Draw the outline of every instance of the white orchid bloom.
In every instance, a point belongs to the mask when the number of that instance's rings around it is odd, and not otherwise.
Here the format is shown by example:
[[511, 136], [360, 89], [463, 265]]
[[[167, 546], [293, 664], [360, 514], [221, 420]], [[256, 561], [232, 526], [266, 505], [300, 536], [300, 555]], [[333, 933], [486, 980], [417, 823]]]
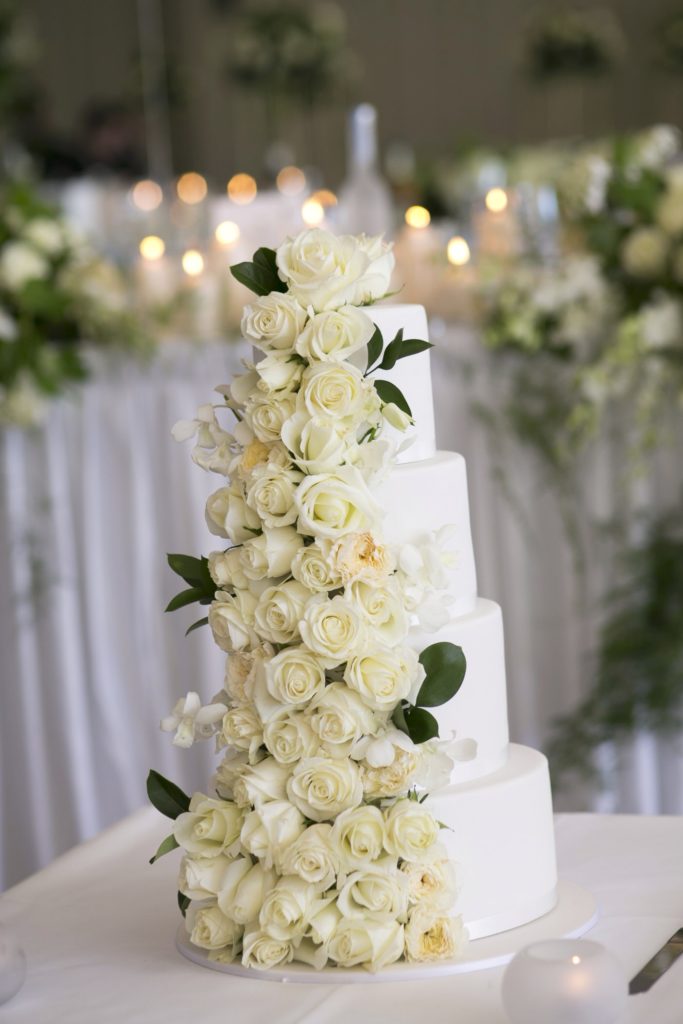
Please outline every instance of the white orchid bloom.
[[192, 460], [203, 469], [225, 475], [227, 474], [235, 443], [233, 435], [224, 430], [218, 421], [214, 405], [205, 404], [199, 407], [195, 420], [177, 420], [171, 431], [174, 440], [181, 442], [196, 436], [196, 443], [191, 455]]
[[355, 760], [364, 760], [373, 768], [389, 767], [394, 762], [396, 755], [396, 748], [402, 749], [408, 752], [415, 750], [415, 745], [408, 735], [395, 728], [391, 727], [379, 736], [364, 736], [354, 743], [349, 756]]
[[209, 738], [215, 734], [219, 725], [228, 709], [224, 703], [212, 703], [203, 707], [200, 698], [196, 692], [191, 691], [184, 697], [179, 699], [174, 706], [169, 716], [165, 717], [160, 724], [161, 730], [167, 732], [176, 732], [172, 742], [176, 745], [185, 748], [190, 748], [195, 740]]

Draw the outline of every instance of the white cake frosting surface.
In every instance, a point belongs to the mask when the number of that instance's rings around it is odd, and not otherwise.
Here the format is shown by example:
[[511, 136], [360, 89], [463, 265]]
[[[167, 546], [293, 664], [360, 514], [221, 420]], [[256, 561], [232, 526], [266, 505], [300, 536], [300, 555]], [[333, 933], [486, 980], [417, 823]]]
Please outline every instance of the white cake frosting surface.
[[[397, 545], [418, 541], [426, 534], [452, 524], [456, 559], [449, 573], [447, 597], [448, 622], [433, 633], [413, 625], [409, 642], [418, 651], [440, 640], [460, 645], [468, 662], [464, 682], [453, 700], [434, 710], [441, 739], [473, 739], [478, 746], [475, 759], [455, 764], [450, 786], [430, 794], [426, 804], [445, 826], [442, 839], [458, 869], [462, 887], [458, 907], [473, 939], [523, 925], [550, 911], [555, 904], [557, 880], [551, 794], [547, 759], [537, 751], [509, 743], [502, 611], [494, 602], [478, 597], [470, 522], [465, 461], [459, 453], [436, 451], [429, 351], [380, 374], [402, 388], [415, 420], [409, 442], [377, 494], [385, 512], [384, 529], [388, 540]], [[414, 305], [379, 306], [368, 311], [387, 339], [402, 327], [405, 337], [429, 340], [424, 308]]]

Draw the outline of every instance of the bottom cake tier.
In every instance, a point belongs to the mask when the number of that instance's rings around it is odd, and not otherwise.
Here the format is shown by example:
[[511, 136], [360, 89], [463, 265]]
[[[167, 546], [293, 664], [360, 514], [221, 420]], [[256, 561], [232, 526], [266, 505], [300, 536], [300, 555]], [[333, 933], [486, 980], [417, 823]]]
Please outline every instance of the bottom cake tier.
[[523, 925], [549, 912], [555, 906], [557, 879], [552, 802], [547, 760], [541, 753], [527, 747], [511, 744], [506, 765], [490, 775], [440, 790], [428, 799], [426, 805], [444, 826], [441, 838], [458, 873], [460, 893], [456, 911], [462, 914], [472, 940]]

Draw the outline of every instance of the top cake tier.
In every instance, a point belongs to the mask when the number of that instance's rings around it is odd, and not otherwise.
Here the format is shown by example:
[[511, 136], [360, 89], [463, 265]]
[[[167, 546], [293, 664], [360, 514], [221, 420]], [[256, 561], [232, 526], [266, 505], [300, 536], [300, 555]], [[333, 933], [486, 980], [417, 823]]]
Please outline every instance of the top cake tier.
[[[436, 451], [434, 411], [431, 381], [429, 350], [397, 362], [390, 371], [378, 371], [377, 377], [390, 380], [404, 393], [416, 424], [403, 434], [387, 426], [386, 434], [392, 437], [400, 444], [411, 441], [399, 454], [397, 462], [404, 463], [416, 462], [431, 458]], [[428, 327], [426, 313], [422, 306], [409, 304], [371, 306], [367, 310], [368, 315], [380, 329], [386, 345], [394, 338], [399, 329], [403, 329], [403, 338], [428, 340]]]

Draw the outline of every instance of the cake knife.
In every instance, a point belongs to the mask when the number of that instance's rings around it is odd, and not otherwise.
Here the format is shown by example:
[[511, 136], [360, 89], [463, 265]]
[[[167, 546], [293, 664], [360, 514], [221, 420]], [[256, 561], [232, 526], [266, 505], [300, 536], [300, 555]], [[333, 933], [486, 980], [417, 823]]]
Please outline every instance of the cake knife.
[[681, 928], [665, 943], [645, 965], [631, 980], [629, 984], [629, 994], [634, 995], [648, 991], [659, 979], [683, 954], [683, 928]]

